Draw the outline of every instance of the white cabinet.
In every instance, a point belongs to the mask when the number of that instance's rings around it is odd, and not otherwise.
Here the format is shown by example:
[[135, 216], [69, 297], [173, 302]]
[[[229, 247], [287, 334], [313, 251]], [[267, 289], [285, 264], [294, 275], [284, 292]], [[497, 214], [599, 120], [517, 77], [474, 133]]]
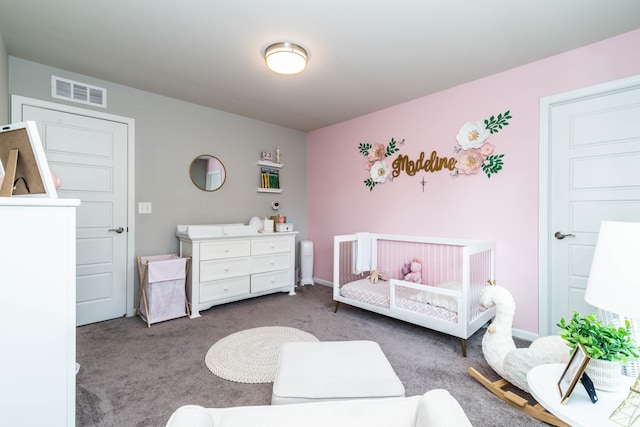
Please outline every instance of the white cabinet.
[[197, 237], [179, 235], [180, 245], [180, 255], [184, 257], [192, 256], [192, 267], [187, 282], [187, 296], [191, 306], [191, 318], [200, 317], [199, 312], [216, 305], [277, 292], [287, 292], [291, 295], [295, 294], [295, 237], [298, 232], [279, 232], [235, 236]]
[[75, 426], [75, 361], [76, 353], [75, 308], [76, 208], [79, 204], [78, 200], [12, 197], [0, 199], [0, 286], [2, 290], [0, 301], [0, 399], [0, 412], [3, 426]]

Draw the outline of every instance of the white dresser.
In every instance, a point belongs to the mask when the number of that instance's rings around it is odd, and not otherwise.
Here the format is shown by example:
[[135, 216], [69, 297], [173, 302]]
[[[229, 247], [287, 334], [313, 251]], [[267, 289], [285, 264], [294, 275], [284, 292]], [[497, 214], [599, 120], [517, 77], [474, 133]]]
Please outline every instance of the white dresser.
[[0, 286], [2, 290], [0, 301], [0, 410], [3, 426], [75, 426], [75, 381], [76, 333], [75, 327], [76, 265], [76, 207], [80, 204], [78, 200], [13, 197], [0, 199]]
[[198, 237], [178, 235], [180, 242], [180, 256], [185, 257], [192, 256], [192, 266], [187, 282], [187, 296], [191, 306], [191, 318], [200, 317], [198, 312], [220, 304], [277, 292], [287, 292], [291, 295], [295, 295], [295, 238], [298, 232], [278, 232], [276, 233], [258, 233], [246, 235], [229, 235], [210, 237]]

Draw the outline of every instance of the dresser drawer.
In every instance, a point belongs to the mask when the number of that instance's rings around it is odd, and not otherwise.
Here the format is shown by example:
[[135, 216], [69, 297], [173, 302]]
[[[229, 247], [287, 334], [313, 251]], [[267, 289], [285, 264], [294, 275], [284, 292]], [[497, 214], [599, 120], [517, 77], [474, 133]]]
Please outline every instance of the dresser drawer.
[[260, 239], [255, 239], [251, 241], [251, 254], [254, 255], [268, 254], [273, 253], [290, 252], [291, 250], [290, 245], [291, 239], [287, 238], [264, 238]]
[[279, 270], [291, 268], [290, 262], [291, 254], [287, 253], [280, 253], [276, 254], [256, 256], [252, 257], [251, 268], [251, 273], [259, 273], [263, 272]]
[[251, 248], [250, 241], [246, 240], [227, 240], [223, 241], [200, 243], [200, 260], [219, 259], [250, 256]]
[[251, 263], [250, 258], [246, 257], [240, 258], [233, 258], [217, 260], [201, 261], [200, 264], [200, 281], [203, 282], [207, 281], [239, 276], [248, 275], [251, 273]]
[[291, 270], [282, 270], [271, 272], [251, 275], [251, 292], [255, 293], [283, 287], [291, 285]]
[[210, 281], [200, 283], [200, 303], [206, 303], [212, 301], [224, 299], [244, 295], [248, 295], [250, 292], [250, 276], [244, 276], [229, 279]]

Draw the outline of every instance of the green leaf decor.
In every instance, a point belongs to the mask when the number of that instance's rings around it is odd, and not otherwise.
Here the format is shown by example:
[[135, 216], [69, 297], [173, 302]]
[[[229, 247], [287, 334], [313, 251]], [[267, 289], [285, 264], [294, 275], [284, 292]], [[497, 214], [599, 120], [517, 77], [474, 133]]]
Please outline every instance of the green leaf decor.
[[625, 327], [619, 327], [609, 324], [602, 324], [595, 315], [582, 316], [577, 312], [574, 311], [572, 317], [568, 323], [563, 317], [557, 325], [560, 329], [560, 335], [573, 350], [580, 343], [589, 357], [602, 360], [624, 362], [640, 357], [640, 349], [633, 339], [629, 329], [630, 325], [628, 320], [625, 321]]
[[503, 166], [503, 160], [504, 154], [500, 154], [498, 155], [493, 155], [487, 156], [484, 160], [482, 164], [482, 169], [488, 177], [489, 179], [493, 173], [494, 174], [501, 170]]
[[372, 147], [372, 145], [368, 143], [360, 143], [359, 146], [359, 151], [362, 155], [367, 156], [369, 155], [369, 151]]
[[485, 118], [484, 122], [486, 129], [489, 130], [491, 134], [497, 133], [505, 126], [510, 125], [506, 120], [513, 118], [510, 114], [510, 110], [507, 110], [506, 112], [497, 116], [498, 117], [492, 116], [487, 120]]

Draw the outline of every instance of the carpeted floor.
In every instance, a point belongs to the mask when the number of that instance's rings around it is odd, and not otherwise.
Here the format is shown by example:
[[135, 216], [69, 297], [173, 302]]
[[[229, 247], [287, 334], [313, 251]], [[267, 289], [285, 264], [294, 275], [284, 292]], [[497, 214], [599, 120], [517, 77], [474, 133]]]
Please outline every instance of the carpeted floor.
[[[102, 426], [106, 427], [149, 426], [163, 426], [173, 411], [183, 404], [195, 404], [211, 407], [270, 404], [272, 384], [246, 384], [227, 381], [212, 374], [205, 365], [204, 356], [213, 343], [234, 332], [261, 326], [289, 326], [311, 333], [322, 341], [339, 340], [372, 340], [378, 342], [404, 385], [408, 396], [421, 394], [433, 388], [445, 388], [458, 400], [474, 426], [546, 426], [502, 402], [467, 374], [466, 369], [471, 366], [493, 381], [498, 377], [485, 362], [481, 351], [482, 329], [467, 341], [468, 357], [462, 358], [459, 339], [342, 304], [337, 313], [333, 313], [332, 288], [316, 285], [297, 289], [297, 295], [276, 294], [219, 306], [203, 312], [201, 317], [196, 319], [182, 318], [156, 324], [149, 328], [138, 318], [122, 318], [77, 328], [77, 361], [82, 365], [77, 377], [76, 423], [79, 427]], [[517, 346], [524, 347], [529, 343], [516, 340]]]

